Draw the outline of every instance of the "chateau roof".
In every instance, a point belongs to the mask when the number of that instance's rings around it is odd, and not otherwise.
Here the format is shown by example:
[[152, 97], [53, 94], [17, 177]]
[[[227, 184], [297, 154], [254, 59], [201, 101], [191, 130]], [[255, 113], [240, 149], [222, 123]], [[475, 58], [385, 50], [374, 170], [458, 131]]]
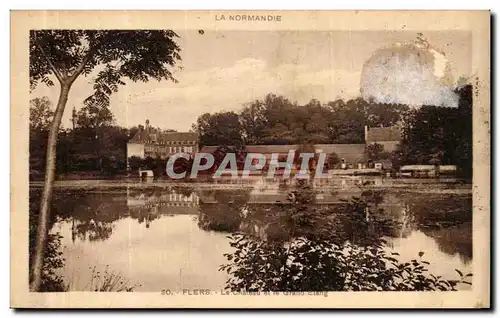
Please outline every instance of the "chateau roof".
[[149, 131], [146, 129], [142, 129], [138, 131], [135, 135], [128, 143], [139, 143], [156, 142], [179, 141], [192, 141], [197, 142], [198, 138], [198, 134], [193, 132], [163, 132], [156, 129], [150, 128]]
[[[314, 146], [316, 150], [320, 150], [324, 153], [336, 153], [340, 159], [345, 159], [349, 163], [363, 162], [365, 153], [365, 144], [316, 144]], [[291, 150], [296, 150], [300, 145], [247, 145], [246, 149], [248, 153], [253, 153], [268, 154], [277, 153], [285, 155]], [[218, 146], [205, 146], [199, 151], [203, 153], [213, 153], [217, 150]]]

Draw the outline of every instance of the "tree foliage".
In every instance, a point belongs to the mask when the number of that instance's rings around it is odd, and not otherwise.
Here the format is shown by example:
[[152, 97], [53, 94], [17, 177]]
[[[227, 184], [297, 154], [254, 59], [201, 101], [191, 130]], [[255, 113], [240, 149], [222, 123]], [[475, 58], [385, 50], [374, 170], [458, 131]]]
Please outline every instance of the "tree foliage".
[[458, 108], [453, 108], [429, 106], [424, 106], [418, 109], [412, 111], [408, 124], [405, 127], [403, 140], [397, 152], [405, 164], [456, 164], [465, 176], [471, 176], [472, 170], [472, 85], [467, 85], [456, 90], [460, 97]]
[[92, 104], [88, 104], [81, 108], [76, 115], [76, 123], [78, 128], [96, 130], [103, 126], [111, 126], [113, 123], [113, 115], [108, 107], [99, 107]]
[[[217, 145], [222, 142], [235, 145], [243, 143], [247, 145], [270, 144], [310, 144], [333, 143], [364, 143], [364, 124], [371, 126], [389, 126], [399, 122], [405, 117], [409, 106], [401, 105], [378, 104], [358, 98], [345, 101], [341, 99], [323, 104], [317, 100], [313, 99], [303, 106], [284, 97], [269, 93], [264, 99], [253, 101], [244, 106], [239, 114], [231, 113], [231, 120], [225, 113], [205, 114], [199, 117], [195, 127], [200, 134], [200, 139], [204, 145]], [[222, 132], [229, 131], [228, 135]], [[239, 125], [236, 124], [238, 116]]]
[[200, 146], [212, 145], [223, 146], [240, 146], [243, 144], [242, 135], [242, 128], [237, 114], [233, 112], [220, 112], [212, 115], [208, 113], [201, 115], [198, 119], [195, 128], [199, 135], [199, 142]]
[[48, 97], [44, 97], [31, 99], [30, 102], [30, 115], [29, 120], [30, 132], [35, 132], [48, 131], [52, 119], [54, 115], [52, 108], [52, 104]]
[[30, 140], [29, 147], [30, 154], [29, 158], [30, 178], [35, 178], [42, 174], [45, 165], [46, 147], [50, 125], [52, 119], [54, 115], [52, 108], [52, 102], [46, 97], [30, 99], [30, 120], [29, 125], [30, 129], [29, 136]]
[[86, 103], [109, 104], [109, 95], [117, 91], [119, 86], [124, 85], [122, 78], [128, 78], [134, 81], [147, 81], [151, 78], [158, 80], [175, 80], [169, 68], [175, 65], [176, 61], [180, 60], [180, 49], [173, 39], [177, 37], [176, 33], [170, 30], [32, 30], [30, 34], [30, 84], [33, 89], [40, 81], [51, 87], [54, 83], [50, 75], [54, 73], [58, 79], [69, 79], [73, 76], [81, 74], [90, 75], [96, 68], [100, 68], [94, 81], [94, 93], [86, 99]]
[[370, 144], [366, 146], [366, 156], [369, 161], [375, 161], [389, 159], [391, 154], [385, 151], [384, 152], [384, 147], [382, 144], [374, 143], [375, 144]]
[[230, 263], [220, 267], [230, 275], [225, 288], [234, 291], [366, 291], [436, 291], [457, 290], [458, 284], [471, 284], [469, 278], [473, 274], [461, 275], [457, 280], [447, 280], [429, 273], [428, 267], [429, 263], [424, 258], [417, 256], [409, 262], [398, 261], [396, 252], [390, 253], [386, 252], [381, 243], [371, 246], [361, 246], [349, 243], [337, 244], [326, 241], [314, 240], [299, 237], [291, 240], [285, 245], [274, 242], [258, 240], [250, 236], [242, 234], [230, 235], [230, 245], [237, 251], [225, 255]]

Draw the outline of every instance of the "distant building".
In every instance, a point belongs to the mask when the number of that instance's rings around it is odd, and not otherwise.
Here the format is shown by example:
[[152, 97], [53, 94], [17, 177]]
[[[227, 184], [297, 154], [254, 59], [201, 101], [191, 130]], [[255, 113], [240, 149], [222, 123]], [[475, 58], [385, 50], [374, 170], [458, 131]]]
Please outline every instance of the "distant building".
[[365, 144], [319, 144], [315, 145], [316, 151], [319, 152], [329, 154], [333, 153], [337, 154], [340, 161], [347, 164], [351, 164], [356, 167], [358, 164], [362, 164], [366, 162], [365, 149]]
[[151, 157], [154, 158], [158, 157], [165, 159], [173, 154], [182, 152], [192, 154], [197, 152], [198, 148], [198, 134], [193, 132], [167, 132], [151, 127], [148, 119], [144, 128], [140, 128], [132, 139], [127, 144], [127, 159], [133, 156], [141, 158]]
[[[176, 153], [188, 153], [193, 156], [197, 152], [214, 154], [219, 146], [206, 146], [198, 151], [198, 134], [193, 132], [167, 132], [151, 127], [148, 120], [146, 120], [146, 126], [139, 129], [135, 135], [127, 144], [127, 158], [134, 156], [144, 159], [148, 157], [165, 159]], [[385, 152], [392, 152], [396, 149], [402, 138], [401, 130], [397, 127], [374, 127], [370, 128], [365, 125], [365, 143], [357, 144], [317, 144], [313, 145], [316, 153], [325, 153], [328, 155], [335, 153], [338, 157], [341, 167], [350, 168], [357, 168], [364, 167], [366, 162], [366, 146], [377, 143], [383, 146]], [[279, 154], [280, 161], [284, 161], [290, 150], [297, 151], [301, 145], [250, 145], [246, 146], [246, 153], [257, 153], [265, 155], [267, 163], [269, 162], [273, 153]]]
[[[317, 144], [313, 145], [316, 153], [324, 153], [328, 154], [336, 153], [340, 161], [350, 164], [356, 165], [356, 164], [365, 162], [365, 144]], [[248, 145], [246, 148], [247, 153], [255, 153], [264, 154], [267, 162], [269, 162], [273, 153], [278, 153], [280, 158], [286, 158], [290, 150], [296, 151], [299, 147], [299, 145]], [[203, 153], [213, 153], [217, 150], [218, 146], [205, 146], [199, 151]]]
[[365, 126], [365, 142], [366, 146], [377, 143], [384, 147], [384, 151], [389, 152], [395, 151], [402, 138], [402, 133], [400, 128], [394, 126], [388, 127], [371, 127]]

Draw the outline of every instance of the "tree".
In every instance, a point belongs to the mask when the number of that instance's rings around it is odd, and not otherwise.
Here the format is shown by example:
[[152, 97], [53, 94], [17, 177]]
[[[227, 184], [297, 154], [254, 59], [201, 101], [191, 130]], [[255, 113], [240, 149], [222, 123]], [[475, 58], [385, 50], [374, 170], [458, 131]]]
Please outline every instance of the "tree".
[[405, 116], [409, 111], [409, 106], [401, 104], [388, 104], [378, 103], [372, 100], [370, 100], [366, 105], [364, 110], [365, 114], [366, 125], [370, 127], [374, 127], [381, 126], [387, 127], [392, 126], [403, 120]]
[[263, 130], [266, 125], [266, 118], [264, 113], [265, 107], [264, 103], [262, 101], [256, 100], [243, 108], [243, 109], [239, 116], [246, 145], [253, 145], [258, 144], [261, 142], [263, 135]]
[[102, 127], [111, 127], [114, 120], [113, 115], [107, 106], [108, 105], [99, 105], [92, 103], [93, 104], [88, 104], [78, 111], [76, 118], [77, 125], [84, 133], [89, 138], [91, 149], [87, 150], [93, 150], [98, 156], [98, 166], [99, 170], [103, 170], [103, 160], [104, 162], [104, 167], [109, 160], [109, 156], [103, 157], [102, 150], [110, 148], [104, 147], [105, 140], [104, 139], [110, 136], [105, 136]]
[[340, 162], [340, 158], [337, 153], [333, 152], [333, 153], [328, 154], [328, 156], [326, 164], [328, 169], [335, 169], [336, 167]]
[[425, 105], [418, 109], [410, 111], [405, 123], [402, 142], [392, 159], [398, 163], [398, 165], [407, 164], [457, 165], [459, 173], [462, 177], [470, 178], [472, 175], [472, 85], [465, 85], [455, 90], [459, 97], [458, 108], [438, 107]]
[[136, 156], [132, 156], [128, 158], [129, 166], [130, 170], [132, 171], [136, 171], [141, 168], [144, 164], [144, 160], [141, 158]]
[[243, 143], [243, 139], [242, 128], [237, 114], [233, 112], [220, 112], [213, 114], [205, 113], [199, 117], [195, 128], [199, 135], [200, 146], [213, 145], [219, 146], [220, 145], [240, 147]]
[[79, 128], [96, 130], [103, 126], [108, 126], [112, 125], [113, 121], [113, 115], [107, 106], [101, 106], [94, 104], [88, 104], [78, 111], [76, 118], [76, 122]]
[[45, 97], [39, 98], [35, 98], [30, 101], [30, 131], [48, 131], [50, 126], [51, 119], [53, 118], [54, 114], [52, 110], [52, 104], [48, 98], [44, 96]]
[[375, 161], [389, 159], [390, 155], [390, 153], [384, 151], [384, 146], [381, 144], [375, 143], [373, 144], [367, 145], [366, 150], [367, 159], [370, 161], [374, 162]]
[[364, 143], [364, 135], [365, 115], [364, 111], [366, 104], [364, 100], [360, 98], [352, 99], [346, 102], [339, 100], [326, 104], [331, 111], [331, 119], [329, 122], [328, 128], [331, 142], [334, 143], [344, 144], [353, 143]]
[[459, 120], [457, 123], [457, 137], [459, 140], [454, 152], [454, 158], [456, 158], [459, 172], [463, 177], [472, 178], [472, 165], [473, 161], [472, 154], [472, 142], [473, 138], [472, 125], [473, 124], [472, 115], [473, 92], [472, 85], [468, 84], [456, 89], [459, 96], [459, 106], [458, 104]]
[[452, 108], [431, 106], [423, 106], [419, 109], [414, 111], [409, 122], [404, 129], [404, 137], [402, 141], [403, 147], [406, 151], [404, 154], [406, 164], [433, 164], [437, 163], [446, 165], [451, 164], [456, 164], [455, 151], [462, 142], [460, 136], [463, 132], [464, 128], [461, 123], [467, 116], [464, 119], [460, 114], [460, 110], [456, 108]]
[[52, 109], [50, 100], [46, 97], [41, 98], [35, 98], [30, 101], [30, 121], [29, 123], [30, 131], [29, 135], [30, 139], [29, 147], [30, 155], [29, 161], [30, 173], [30, 178], [36, 177], [40, 175], [40, 171], [44, 168], [45, 162], [44, 158], [50, 122], [54, 114]]
[[180, 49], [173, 39], [178, 36], [172, 30], [31, 30], [29, 39], [30, 55], [30, 88], [34, 89], [38, 83], [43, 83], [49, 86], [54, 86], [54, 76], [59, 84], [59, 98], [49, 132], [47, 147], [44, 188], [41, 200], [36, 240], [36, 246], [30, 285], [31, 290], [39, 292], [44, 251], [47, 239], [49, 214], [53, 182], [55, 177], [57, 136], [70, 91], [73, 84], [80, 75], [89, 76], [94, 70], [98, 73], [94, 79], [93, 93], [84, 101], [84, 105], [97, 105], [102, 107], [109, 105], [110, 95], [126, 83], [122, 79], [127, 78], [134, 82], [140, 81], [146, 82], [150, 79], [176, 81], [169, 69], [180, 59]]

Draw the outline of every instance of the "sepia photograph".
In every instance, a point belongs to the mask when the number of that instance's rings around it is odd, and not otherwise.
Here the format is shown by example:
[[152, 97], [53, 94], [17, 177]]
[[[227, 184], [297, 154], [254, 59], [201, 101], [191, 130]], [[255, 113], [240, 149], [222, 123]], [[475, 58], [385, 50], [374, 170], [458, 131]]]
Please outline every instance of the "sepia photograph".
[[490, 156], [489, 53], [490, 12], [486, 11], [442, 12], [351, 12], [223, 12], [164, 12], [12, 11], [12, 63], [11, 150], [19, 159], [13, 164], [11, 226], [11, 306], [46, 308], [94, 307], [141, 308], [201, 307], [489, 307]]

